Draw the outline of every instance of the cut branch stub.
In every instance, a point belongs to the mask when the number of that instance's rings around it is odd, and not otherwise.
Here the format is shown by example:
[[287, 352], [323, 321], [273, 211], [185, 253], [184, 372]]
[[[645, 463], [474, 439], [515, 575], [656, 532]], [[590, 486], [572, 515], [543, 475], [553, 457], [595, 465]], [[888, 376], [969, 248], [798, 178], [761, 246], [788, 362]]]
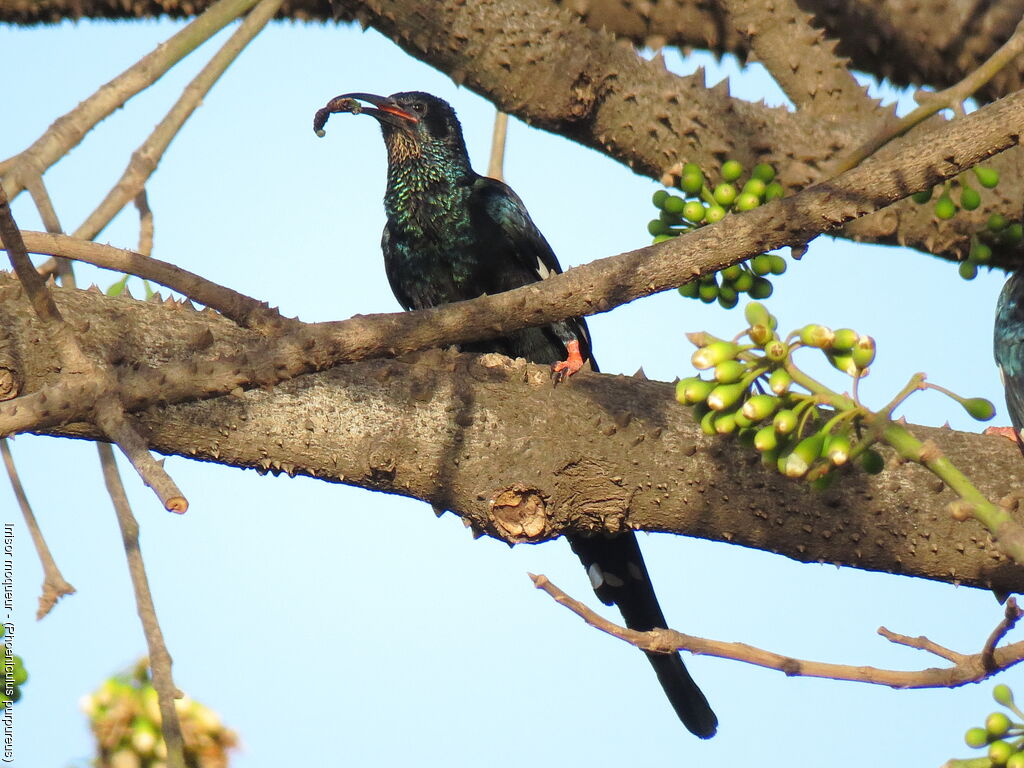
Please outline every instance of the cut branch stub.
[[499, 536], [504, 540], [511, 543], [532, 543], [551, 538], [548, 528], [548, 515], [546, 498], [539, 490], [517, 483], [494, 493], [489, 504], [488, 516]]

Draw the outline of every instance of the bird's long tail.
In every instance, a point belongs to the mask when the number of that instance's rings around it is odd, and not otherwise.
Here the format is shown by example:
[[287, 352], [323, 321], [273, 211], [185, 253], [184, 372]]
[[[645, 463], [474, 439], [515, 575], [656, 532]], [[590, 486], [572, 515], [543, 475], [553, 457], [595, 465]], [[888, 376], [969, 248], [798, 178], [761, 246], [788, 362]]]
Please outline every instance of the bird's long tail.
[[[574, 536], [568, 537], [573, 550], [581, 559], [597, 595], [605, 604], [618, 606], [628, 628], [640, 631], [667, 627], [666, 622], [647, 571], [635, 534], [628, 533], [613, 537], [590, 537]], [[690, 732], [701, 738], [710, 738], [715, 734], [718, 722], [703, 693], [691, 677], [679, 655], [645, 652], [669, 700], [680, 719]]]

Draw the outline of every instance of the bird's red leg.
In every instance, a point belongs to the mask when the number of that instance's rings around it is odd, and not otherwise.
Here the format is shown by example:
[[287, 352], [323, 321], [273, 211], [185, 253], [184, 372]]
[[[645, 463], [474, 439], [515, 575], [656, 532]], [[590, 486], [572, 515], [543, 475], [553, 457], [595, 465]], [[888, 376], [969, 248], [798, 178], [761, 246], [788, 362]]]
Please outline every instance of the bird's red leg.
[[584, 362], [580, 352], [579, 343], [576, 339], [568, 342], [567, 347], [567, 359], [552, 366], [552, 373], [555, 378], [556, 383], [563, 381], [580, 370], [583, 366]]

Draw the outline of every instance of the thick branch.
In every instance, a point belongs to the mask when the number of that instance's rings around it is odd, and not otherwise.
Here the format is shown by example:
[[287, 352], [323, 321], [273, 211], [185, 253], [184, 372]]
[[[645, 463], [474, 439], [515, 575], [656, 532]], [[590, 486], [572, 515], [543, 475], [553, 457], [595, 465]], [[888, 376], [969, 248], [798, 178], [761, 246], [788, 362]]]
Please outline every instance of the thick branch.
[[[580, 374], [567, 386], [552, 389], [545, 369], [491, 355], [480, 360], [433, 351], [414, 361], [381, 360], [299, 378], [280, 386], [182, 406], [154, 406], [136, 414], [155, 450], [240, 466], [305, 475], [415, 497], [464, 516], [475, 528], [511, 541], [538, 540], [569, 531], [621, 530], [624, 526], [682, 533], [778, 552], [801, 561], [828, 562], [1011, 591], [1024, 589], [1024, 570], [1001, 557], [977, 524], [955, 522], [944, 508], [954, 497], [923, 469], [907, 464], [893, 466], [876, 478], [845, 472], [831, 490], [818, 495], [761, 468], [756, 458], [730, 441], [704, 438], [686, 410], [674, 403], [672, 385], [623, 377]], [[82, 340], [98, 353], [152, 366], [193, 355], [195, 339], [206, 338], [206, 355], [227, 356], [260, 337], [215, 314], [87, 292], [54, 290], [61, 311], [91, 323]], [[932, 440], [956, 463], [972, 467], [979, 487], [991, 499], [1024, 484], [1024, 466], [1009, 440], [914, 427], [919, 437]], [[29, 312], [4, 313], [14, 302], [0, 302], [30, 392], [56, 380], [44, 350], [38, 350], [39, 328]], [[96, 437], [88, 426], [74, 424], [48, 431], [53, 434]]]

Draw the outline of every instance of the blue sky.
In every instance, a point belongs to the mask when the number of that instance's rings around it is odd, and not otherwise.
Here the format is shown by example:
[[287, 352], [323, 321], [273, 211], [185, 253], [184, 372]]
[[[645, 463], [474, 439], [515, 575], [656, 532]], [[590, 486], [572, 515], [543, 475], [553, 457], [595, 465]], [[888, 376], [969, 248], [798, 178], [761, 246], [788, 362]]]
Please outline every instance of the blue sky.
[[[687, 659], [722, 723], [717, 738], [701, 743], [678, 725], [643, 657], [618, 641], [589, 629], [530, 585], [526, 571], [543, 573], [572, 594], [596, 605], [578, 562], [563, 542], [516, 547], [472, 537], [452, 514], [437, 520], [426, 504], [302, 478], [275, 478], [172, 457], [166, 464], [193, 504], [186, 516], [168, 515], [129, 470], [124, 475], [142, 527], [142, 546], [180, 688], [214, 708], [243, 738], [237, 768], [289, 765], [521, 765], [724, 764], [935, 764], [966, 753], [961, 734], [991, 710], [990, 683], [949, 691], [900, 692], [850, 683], [797, 679], [723, 660]], [[428, 90], [450, 100], [460, 114], [475, 166], [486, 168], [494, 108], [370, 31], [281, 23], [265, 31], [219, 83], [174, 143], [148, 188], [157, 228], [154, 254], [314, 322], [395, 309], [379, 256], [386, 158], [375, 121], [335, 116], [324, 140], [311, 131], [312, 113], [338, 92]], [[669, 623], [686, 632], [828, 661], [906, 668], [933, 666], [935, 658], [891, 645], [874, 634], [879, 625], [973, 653], [1002, 614], [990, 593], [916, 580], [792, 562], [779, 556], [681, 537], [650, 535], [641, 539]], [[32, 676], [15, 711], [18, 765], [85, 765], [93, 746], [77, 699], [145, 652], [117, 531], [92, 444], [21, 436], [12, 444], [23, 481], [65, 576], [79, 589], [41, 623], [33, 620], [41, 574], [9, 487], [0, 480], [1, 520], [16, 523], [16, 645]], [[907, 251], [820, 238], [777, 284], [770, 306], [786, 328], [816, 321], [875, 335], [880, 354], [861, 395], [880, 405], [918, 369], [957, 392], [1003, 401], [991, 355], [991, 321], [1002, 276], [996, 272], [965, 284], [950, 264]], [[655, 184], [600, 155], [512, 120], [505, 178], [520, 194], [566, 267], [644, 245]], [[169, 22], [83, 23], [36, 29], [0, 28], [0, 48], [19, 73], [7, 81], [0, 158], [24, 148], [61, 115], [179, 27]], [[732, 335], [743, 317], [668, 293], [592, 318], [591, 329], [602, 370], [668, 379], [691, 372], [685, 332], [702, 329]], [[201, 62], [197, 58], [119, 111], [46, 176], [65, 229], [74, 229], [94, 207]], [[730, 76], [734, 95], [758, 100], [773, 89], [765, 75], [708, 59], [668, 57], [677, 72], [709, 67], [709, 84]], [[951, 402], [924, 392], [902, 411], [914, 422], [978, 430]], [[136, 217], [129, 209], [97, 239], [127, 247], [137, 243]], [[21, 227], [41, 228], [26, 194], [14, 206]], [[79, 266], [79, 281], [108, 286], [117, 276]]]

